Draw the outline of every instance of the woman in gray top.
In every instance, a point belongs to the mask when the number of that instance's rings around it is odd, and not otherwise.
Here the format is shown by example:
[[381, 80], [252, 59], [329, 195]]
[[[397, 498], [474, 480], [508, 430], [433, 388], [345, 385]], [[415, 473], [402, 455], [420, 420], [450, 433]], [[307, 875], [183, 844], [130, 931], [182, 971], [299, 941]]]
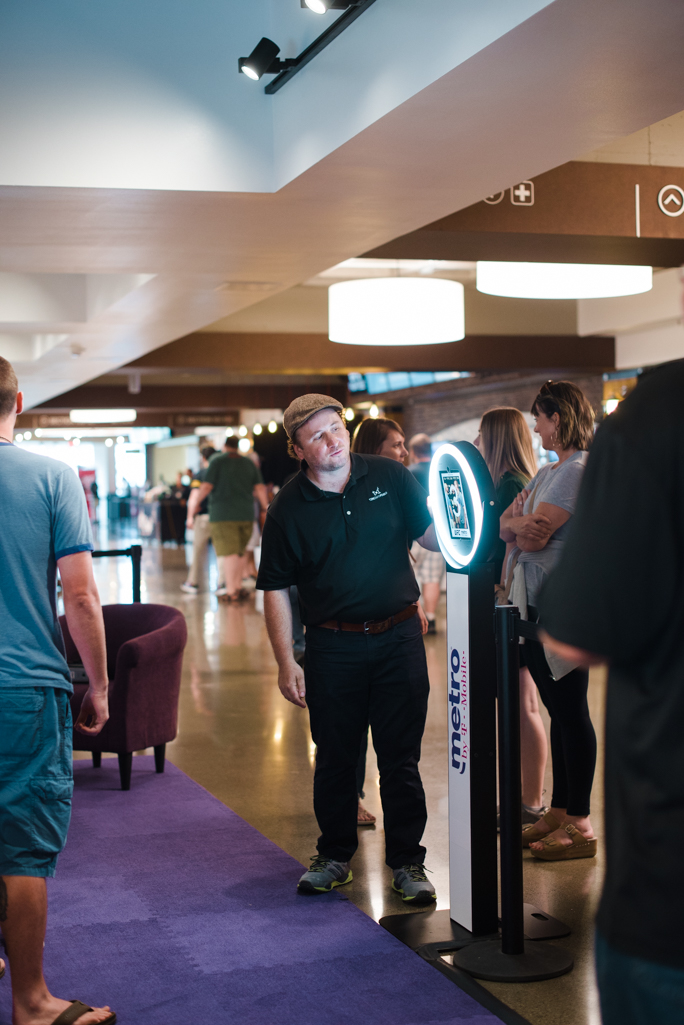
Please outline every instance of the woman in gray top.
[[[571, 382], [548, 382], [542, 387], [531, 409], [543, 447], [557, 453], [558, 461], [545, 465], [501, 516], [501, 539], [516, 543], [510, 561], [515, 564], [510, 600], [520, 608], [522, 617], [537, 621], [537, 597], [548, 575], [559, 558], [573, 514], [589, 446], [593, 438], [594, 412], [581, 390]], [[596, 739], [587, 704], [588, 672], [545, 652], [540, 643], [526, 641], [521, 648], [521, 657], [531, 672], [551, 719], [551, 744], [553, 768], [553, 791], [550, 810], [537, 822], [528, 824], [523, 828], [523, 845], [541, 860], [563, 860], [595, 856], [597, 843], [589, 819], [591, 791], [596, 761]]]

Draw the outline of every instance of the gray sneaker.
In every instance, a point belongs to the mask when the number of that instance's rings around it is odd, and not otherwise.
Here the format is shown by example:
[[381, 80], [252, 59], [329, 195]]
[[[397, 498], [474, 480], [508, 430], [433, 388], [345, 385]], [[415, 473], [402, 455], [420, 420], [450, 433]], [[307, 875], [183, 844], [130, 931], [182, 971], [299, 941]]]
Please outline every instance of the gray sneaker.
[[436, 898], [435, 889], [427, 878], [424, 866], [420, 864], [409, 864], [393, 871], [392, 889], [401, 895], [404, 902], [409, 902], [417, 904], [425, 904], [432, 903]]
[[346, 884], [352, 881], [353, 876], [348, 862], [340, 862], [318, 855], [313, 857], [311, 867], [300, 878], [297, 889], [299, 893], [313, 895], [320, 893], [330, 892], [333, 888]]

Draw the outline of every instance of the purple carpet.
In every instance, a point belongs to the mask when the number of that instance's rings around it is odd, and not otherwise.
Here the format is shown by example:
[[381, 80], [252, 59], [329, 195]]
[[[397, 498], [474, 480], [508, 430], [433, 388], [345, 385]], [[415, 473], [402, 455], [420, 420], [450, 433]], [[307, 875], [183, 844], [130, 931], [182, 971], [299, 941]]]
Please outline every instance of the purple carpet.
[[[295, 888], [302, 866], [168, 762], [165, 775], [155, 775], [151, 757], [135, 757], [131, 792], [120, 792], [116, 759], [105, 759], [99, 771], [85, 761], [75, 763], [76, 783], [71, 831], [55, 880], [49, 882], [50, 915], [45, 959], [48, 984], [59, 996], [113, 1006], [121, 1025], [192, 1025], [196, 1022], [243, 1025], [488, 1025], [501, 1021], [365, 915], [339, 892], [311, 898], [296, 895]], [[0, 1025], [10, 1025], [10, 990], [7, 978], [0, 982]]]

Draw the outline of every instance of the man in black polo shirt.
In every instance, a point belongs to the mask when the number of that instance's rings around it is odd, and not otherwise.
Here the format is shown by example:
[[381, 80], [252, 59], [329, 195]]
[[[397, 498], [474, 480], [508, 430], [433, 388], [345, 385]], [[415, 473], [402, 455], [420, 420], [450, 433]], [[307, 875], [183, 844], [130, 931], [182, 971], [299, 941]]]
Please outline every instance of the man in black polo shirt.
[[[350, 454], [350, 437], [340, 414], [343, 407], [332, 397], [314, 394], [299, 397], [286, 410], [283, 422], [295, 456], [302, 461], [302, 471], [283, 488], [270, 506], [264, 530], [257, 588], [264, 590], [267, 629], [279, 667], [278, 685], [285, 699], [309, 709], [312, 737], [317, 746], [313, 804], [321, 832], [312, 866], [299, 880], [299, 892], [316, 894], [351, 881], [350, 860], [357, 847], [357, 805], [356, 770], [362, 738], [370, 723], [378, 761], [386, 841], [386, 862], [393, 871], [393, 888], [411, 903], [430, 903], [436, 896], [423, 868], [425, 849], [420, 843], [427, 818], [424, 793], [418, 767], [429, 688], [421, 625], [416, 613], [419, 591], [409, 560], [409, 547], [414, 539], [435, 550], [437, 546], [424, 491], [402, 464], [384, 457]], [[303, 621], [307, 628], [305, 671], [293, 660], [289, 586], [297, 585]]]

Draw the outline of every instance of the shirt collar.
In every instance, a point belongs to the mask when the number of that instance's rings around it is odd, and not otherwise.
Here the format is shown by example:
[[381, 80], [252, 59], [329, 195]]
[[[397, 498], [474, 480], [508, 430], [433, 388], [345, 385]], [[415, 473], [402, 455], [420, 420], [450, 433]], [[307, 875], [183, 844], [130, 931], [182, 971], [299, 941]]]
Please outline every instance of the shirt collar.
[[[318, 488], [308, 477], [303, 469], [298, 473], [298, 483], [303, 496], [308, 501], [316, 501], [325, 500], [332, 497], [337, 497], [337, 495], [329, 492], [325, 492]], [[351, 471], [349, 480], [346, 485], [343, 494], [359, 479], [368, 474], [368, 462], [360, 455], [355, 453], [351, 453]]]

